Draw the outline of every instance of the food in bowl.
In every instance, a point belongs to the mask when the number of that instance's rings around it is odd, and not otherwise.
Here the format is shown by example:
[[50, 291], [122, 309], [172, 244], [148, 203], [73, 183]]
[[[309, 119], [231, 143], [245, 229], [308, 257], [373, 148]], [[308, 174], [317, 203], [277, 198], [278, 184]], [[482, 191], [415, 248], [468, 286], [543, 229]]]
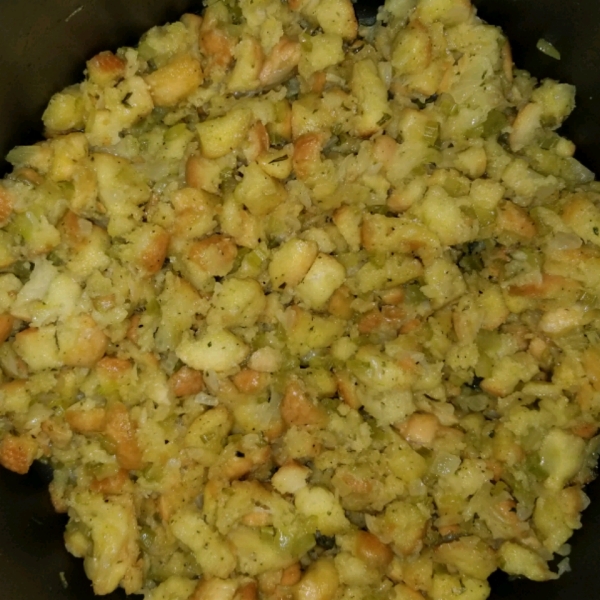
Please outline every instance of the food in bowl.
[[148, 31], [137, 47], [99, 53], [88, 62], [85, 81], [55, 94], [43, 116], [48, 140], [10, 151], [13, 172], [0, 183], [0, 391], [0, 464], [24, 474], [36, 458], [53, 465], [51, 496], [55, 508], [70, 515], [65, 537], [68, 551], [82, 558], [97, 595], [121, 588], [153, 600], [353, 599], [482, 600], [489, 595], [488, 577], [495, 569], [545, 582], [568, 568], [568, 541], [588, 501], [582, 489], [594, 476], [600, 406], [600, 350], [598, 346], [599, 186], [574, 156], [574, 144], [555, 132], [574, 107], [574, 88], [514, 69], [509, 44], [499, 29], [481, 22], [467, 0], [388, 0], [373, 26], [359, 26], [350, 0], [217, 1], [197, 15]]

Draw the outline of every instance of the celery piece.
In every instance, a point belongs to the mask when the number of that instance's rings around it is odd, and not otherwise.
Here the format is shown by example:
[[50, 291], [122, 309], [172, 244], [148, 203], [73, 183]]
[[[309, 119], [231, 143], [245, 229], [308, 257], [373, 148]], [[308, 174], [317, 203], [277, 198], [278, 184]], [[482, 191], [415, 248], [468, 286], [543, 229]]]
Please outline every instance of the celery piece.
[[557, 60], [561, 60], [561, 55], [559, 51], [555, 47], [552, 43], [542, 38], [540, 38], [537, 43], [536, 46], [539, 51], [548, 56]]
[[483, 137], [485, 138], [497, 136], [508, 124], [508, 120], [505, 114], [497, 109], [493, 109], [488, 114], [486, 120], [483, 124]]

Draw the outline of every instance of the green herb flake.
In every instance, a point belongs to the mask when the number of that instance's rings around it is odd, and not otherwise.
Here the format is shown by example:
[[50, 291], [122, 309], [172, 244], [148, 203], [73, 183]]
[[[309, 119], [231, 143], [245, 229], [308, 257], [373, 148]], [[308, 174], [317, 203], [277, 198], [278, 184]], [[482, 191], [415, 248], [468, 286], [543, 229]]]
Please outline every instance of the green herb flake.
[[387, 113], [384, 113], [383, 115], [377, 123], [378, 126], [382, 126], [386, 123], [391, 119], [391, 115]]
[[284, 154], [269, 161], [269, 164], [273, 164], [281, 162], [286, 160], [289, 157], [285, 154]]

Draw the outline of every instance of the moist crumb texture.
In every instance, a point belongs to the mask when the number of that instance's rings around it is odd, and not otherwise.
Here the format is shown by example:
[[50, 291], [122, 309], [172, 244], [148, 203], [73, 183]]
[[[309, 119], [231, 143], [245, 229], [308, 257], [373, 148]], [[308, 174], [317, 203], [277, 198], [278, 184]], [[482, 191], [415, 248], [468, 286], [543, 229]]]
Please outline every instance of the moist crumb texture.
[[574, 156], [575, 146], [555, 132], [575, 106], [573, 86], [535, 78], [514, 67], [509, 44], [500, 30], [479, 20], [468, 0], [387, 0], [374, 26], [358, 25], [350, 0], [209, 0], [204, 13], [149, 30], [135, 47], [100, 53], [88, 61], [84, 81], [53, 95], [43, 117], [47, 140], [9, 152], [13, 171], [0, 184], [0, 465], [22, 474], [38, 459], [55, 469], [49, 492], [56, 510], [68, 514], [66, 546], [83, 564], [97, 595], [121, 588], [151, 600], [484, 600], [491, 592], [486, 578], [498, 568], [511, 575], [545, 582], [568, 570], [569, 539], [589, 501], [582, 487], [594, 478], [600, 398], [600, 186]]

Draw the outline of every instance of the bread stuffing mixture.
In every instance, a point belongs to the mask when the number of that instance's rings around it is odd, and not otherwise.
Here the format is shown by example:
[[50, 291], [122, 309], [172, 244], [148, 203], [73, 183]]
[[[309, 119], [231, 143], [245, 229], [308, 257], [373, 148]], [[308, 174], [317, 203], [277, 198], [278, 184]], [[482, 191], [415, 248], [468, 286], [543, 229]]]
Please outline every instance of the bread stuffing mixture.
[[490, 593], [487, 577], [497, 569], [538, 581], [552, 580], [569, 568], [569, 539], [589, 501], [581, 488], [595, 476], [600, 405], [600, 186], [574, 156], [574, 144], [555, 132], [574, 107], [575, 88], [514, 69], [509, 44], [500, 30], [481, 21], [468, 0], [387, 0], [374, 25], [359, 25], [350, 0], [208, 0], [203, 16], [185, 14], [180, 21], [148, 30], [137, 47], [101, 52], [88, 61], [84, 81], [54, 95], [43, 116], [47, 140], [9, 152], [13, 170], [0, 184], [0, 464], [24, 474], [35, 459], [52, 465], [51, 499], [57, 511], [69, 514], [65, 546], [82, 561], [97, 595], [119, 588], [150, 600], [484, 600]]

